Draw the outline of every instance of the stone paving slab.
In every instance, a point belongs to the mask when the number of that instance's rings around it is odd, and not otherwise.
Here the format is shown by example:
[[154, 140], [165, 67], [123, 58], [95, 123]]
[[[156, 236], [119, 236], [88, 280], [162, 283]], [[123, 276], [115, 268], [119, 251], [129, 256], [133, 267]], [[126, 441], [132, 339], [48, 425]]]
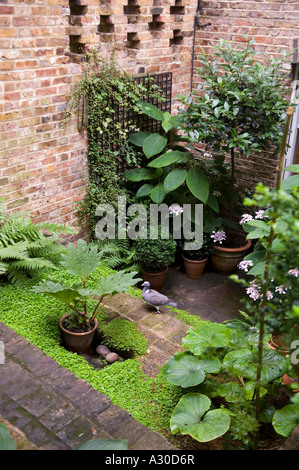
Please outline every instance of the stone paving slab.
[[137, 450], [172, 450], [172, 446], [164, 437], [147, 428], [131, 416], [127, 411], [112, 403], [108, 397], [93, 389], [89, 384], [58, 364], [57, 362], [0, 322], [0, 338], [5, 344], [5, 364], [0, 364], [0, 414], [14, 426], [22, 431], [39, 450], [69, 450], [81, 443], [94, 438], [128, 439], [128, 449]]

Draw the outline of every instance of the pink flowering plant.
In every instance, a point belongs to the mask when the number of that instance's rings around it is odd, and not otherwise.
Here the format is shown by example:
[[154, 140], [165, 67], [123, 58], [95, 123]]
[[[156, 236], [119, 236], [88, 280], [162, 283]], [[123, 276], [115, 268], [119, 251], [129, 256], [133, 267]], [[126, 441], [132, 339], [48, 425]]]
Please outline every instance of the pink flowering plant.
[[[244, 214], [241, 221], [244, 229], [247, 233], [247, 239], [251, 239], [254, 243], [254, 251], [247, 255], [238, 267], [254, 278], [250, 282], [240, 281], [245, 285], [248, 299], [245, 303], [247, 311], [247, 319], [257, 329], [259, 337], [258, 346], [258, 365], [256, 379], [256, 416], [259, 420], [261, 413], [261, 396], [263, 361], [263, 349], [264, 339], [274, 334], [282, 335], [289, 353], [288, 374], [298, 382], [299, 374], [299, 368], [296, 356], [296, 347], [299, 343], [299, 225], [299, 165], [291, 165], [283, 170], [292, 172], [294, 175], [282, 181], [283, 162], [289, 126], [293, 110], [289, 107], [277, 174], [276, 188], [272, 189], [262, 184], [258, 184], [254, 196], [243, 201], [245, 206], [257, 209], [254, 216], [250, 214]], [[272, 420], [275, 431], [287, 437], [299, 421], [299, 400], [294, 397], [291, 404], [284, 407], [280, 410], [274, 412]], [[294, 418], [292, 423], [288, 420], [291, 412]]]
[[[298, 232], [299, 204], [296, 187], [289, 187], [289, 183], [286, 179], [279, 191], [274, 191], [260, 184], [256, 187], [256, 192], [252, 199], [247, 198], [244, 202], [247, 207], [261, 207], [253, 213], [256, 215], [244, 214], [241, 220], [242, 225], [247, 234], [247, 239], [251, 239], [254, 243], [254, 250], [241, 261], [238, 267], [249, 275], [252, 279], [246, 287], [246, 292], [250, 300], [257, 304], [262, 304], [264, 297], [267, 302], [267, 308], [266, 319], [268, 331], [272, 333], [276, 331], [287, 333], [294, 332], [290, 325], [294, 323], [293, 308], [299, 300], [299, 236]], [[267, 265], [269, 269], [266, 292], [263, 288], [264, 282], [264, 273], [267, 262], [266, 258], [271, 226], [273, 230], [270, 261]]]

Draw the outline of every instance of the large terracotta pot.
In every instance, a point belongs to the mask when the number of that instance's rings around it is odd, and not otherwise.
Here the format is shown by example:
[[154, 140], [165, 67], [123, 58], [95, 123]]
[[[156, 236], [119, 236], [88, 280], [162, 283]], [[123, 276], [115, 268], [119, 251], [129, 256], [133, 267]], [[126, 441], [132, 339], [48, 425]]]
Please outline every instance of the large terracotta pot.
[[203, 260], [191, 260], [182, 255], [183, 261], [184, 262], [185, 274], [188, 278], [192, 279], [196, 279], [200, 278], [203, 272], [207, 262], [208, 258], [207, 258]]
[[248, 240], [244, 245], [237, 248], [228, 248], [220, 246], [214, 246], [214, 251], [211, 256], [211, 263], [215, 270], [228, 273], [233, 272], [237, 269], [238, 264], [242, 261], [244, 257], [247, 253], [251, 246], [251, 240]]
[[144, 281], [149, 281], [152, 289], [159, 291], [162, 289], [168, 269], [168, 266], [164, 271], [157, 273], [152, 273], [142, 270], [142, 277]]
[[63, 326], [63, 322], [70, 314], [68, 313], [61, 318], [59, 323], [63, 336], [67, 349], [71, 351], [79, 354], [88, 352], [91, 346], [98, 324], [97, 319], [94, 320], [94, 325], [93, 329], [87, 332], [80, 333], [76, 333], [68, 330]]

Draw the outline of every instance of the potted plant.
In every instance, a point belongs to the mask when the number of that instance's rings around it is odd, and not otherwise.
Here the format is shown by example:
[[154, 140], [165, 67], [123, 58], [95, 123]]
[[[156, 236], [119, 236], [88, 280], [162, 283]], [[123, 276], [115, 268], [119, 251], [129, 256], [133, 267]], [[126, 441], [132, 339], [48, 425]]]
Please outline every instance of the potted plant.
[[138, 238], [135, 243], [136, 256], [141, 267], [143, 281], [144, 279], [150, 282], [153, 289], [160, 291], [163, 285], [169, 265], [175, 260], [176, 244], [171, 235], [169, 233], [169, 238], [164, 239], [161, 235], [161, 230], [157, 238], [151, 240], [149, 232], [147, 238]]
[[231, 230], [229, 240], [227, 240], [227, 236], [224, 229], [220, 229], [212, 232], [214, 233], [210, 236], [214, 239], [214, 244], [213, 251], [211, 255], [211, 261], [212, 265], [216, 271], [228, 273], [233, 272], [236, 270], [248, 252], [252, 245], [251, 240], [246, 240], [244, 233]]
[[[284, 56], [262, 61], [257, 59], [257, 53], [254, 49], [254, 40], [249, 40], [245, 38], [247, 46], [243, 49], [233, 49], [229, 42], [222, 39], [209, 57], [205, 54], [200, 56], [201, 66], [198, 70], [200, 84], [193, 96], [182, 96], [180, 100], [184, 106], [179, 115], [181, 126], [189, 141], [196, 145], [200, 143], [204, 146], [205, 151], [214, 154], [221, 152], [229, 157], [230, 165], [230, 178], [227, 204], [222, 209], [226, 211], [223, 220], [226, 239], [226, 258], [231, 254], [235, 255], [237, 236], [233, 228], [240, 232], [239, 225], [234, 223], [236, 219], [235, 208], [235, 197], [237, 184], [236, 173], [236, 160], [244, 155], [248, 158], [252, 152], [273, 149], [274, 154], [278, 153], [282, 140], [285, 116], [288, 102], [285, 98], [284, 82], [286, 78], [283, 68]], [[242, 246], [247, 244], [245, 237], [241, 233], [238, 244]]]
[[211, 239], [211, 235], [208, 233], [203, 233], [203, 240], [202, 247], [197, 250], [184, 250], [182, 245], [182, 257], [184, 265], [185, 273], [187, 277], [192, 279], [196, 279], [200, 278], [204, 270], [210, 254], [213, 252], [213, 243]]
[[71, 286], [62, 284], [48, 280], [43, 282], [38, 285], [33, 287], [34, 292], [44, 294], [53, 297], [68, 306], [70, 311], [61, 317], [59, 324], [62, 331], [64, 340], [68, 349], [74, 352], [81, 353], [87, 352], [91, 346], [94, 335], [98, 325], [97, 316], [102, 309], [105, 303], [115, 294], [121, 292], [126, 292], [129, 288], [137, 283], [141, 279], [133, 278], [138, 272], [132, 272], [128, 273], [120, 271], [99, 279], [97, 288], [92, 288], [88, 287], [89, 276], [100, 266], [102, 259], [102, 254], [95, 245], [89, 245], [85, 240], [79, 239], [76, 245], [71, 243], [68, 245], [66, 253], [62, 253], [62, 258], [61, 265], [65, 268], [67, 273], [74, 276], [74, 282]]

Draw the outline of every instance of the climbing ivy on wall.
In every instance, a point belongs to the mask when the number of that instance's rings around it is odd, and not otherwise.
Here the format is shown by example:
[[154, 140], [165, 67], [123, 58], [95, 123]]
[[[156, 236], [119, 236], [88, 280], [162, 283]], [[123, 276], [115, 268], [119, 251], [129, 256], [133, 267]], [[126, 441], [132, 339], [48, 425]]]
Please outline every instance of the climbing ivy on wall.
[[119, 195], [127, 195], [124, 178], [122, 176], [122, 168], [130, 168], [139, 166], [141, 157], [128, 144], [128, 137], [130, 133], [140, 130], [136, 124], [136, 115], [141, 114], [140, 101], [146, 101], [149, 97], [163, 101], [164, 97], [151, 77], [147, 77], [144, 83], [139, 83], [128, 73], [119, 67], [115, 58], [116, 47], [112, 52], [108, 60], [103, 60], [100, 56], [98, 48], [87, 50], [82, 60], [84, 69], [82, 79], [74, 85], [68, 97], [65, 115], [65, 121], [76, 113], [82, 118], [86, 112], [86, 124], [88, 147], [87, 155], [89, 175], [86, 195], [78, 205], [78, 212], [79, 218], [90, 232], [93, 239], [96, 222], [95, 211], [98, 204], [107, 203], [116, 205]]

